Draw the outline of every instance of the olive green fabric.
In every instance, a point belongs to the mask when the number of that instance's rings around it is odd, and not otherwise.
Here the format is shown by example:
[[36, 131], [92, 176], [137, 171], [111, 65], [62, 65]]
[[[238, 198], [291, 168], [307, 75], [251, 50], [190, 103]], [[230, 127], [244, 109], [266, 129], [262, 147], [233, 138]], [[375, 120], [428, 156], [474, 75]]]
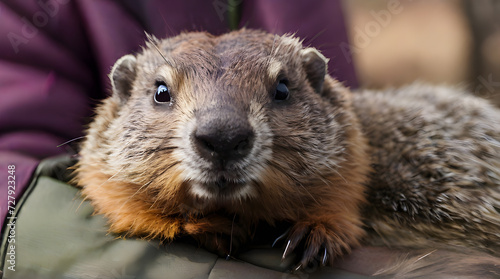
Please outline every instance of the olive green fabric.
[[13, 264], [5, 254], [9, 251], [6, 232], [2, 238], [1, 258], [3, 278], [190, 278], [361, 278], [365, 277], [330, 268], [319, 268], [299, 274], [293, 274], [286, 272], [292, 265], [292, 259], [283, 263], [280, 257], [282, 250], [265, 247], [255, 248], [241, 255], [237, 259], [225, 260], [194, 245], [177, 241], [172, 243], [163, 245], [156, 241], [147, 241], [133, 238], [123, 239], [107, 233], [106, 221], [102, 216], [92, 215], [93, 209], [88, 201], [82, 201], [78, 189], [64, 182], [68, 180], [67, 166], [71, 164], [69, 157], [61, 157], [44, 161], [38, 168], [26, 193], [17, 205], [15, 233], [15, 272], [7, 268]]

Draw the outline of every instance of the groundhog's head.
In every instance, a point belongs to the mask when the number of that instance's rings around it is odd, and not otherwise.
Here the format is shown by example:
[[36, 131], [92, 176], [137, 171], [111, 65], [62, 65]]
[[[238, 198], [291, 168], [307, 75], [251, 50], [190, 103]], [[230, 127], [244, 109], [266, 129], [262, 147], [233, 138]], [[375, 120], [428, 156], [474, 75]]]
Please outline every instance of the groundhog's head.
[[[110, 75], [113, 93], [99, 109], [81, 153], [80, 178], [85, 181], [85, 165], [92, 165], [104, 180], [122, 181], [135, 186], [133, 199], [137, 198], [154, 204], [175, 200], [192, 198], [205, 200], [209, 205], [267, 199], [272, 203], [294, 198], [304, 203], [319, 197], [310, 197], [315, 188], [351, 179], [352, 166], [345, 164], [351, 160], [357, 131], [349, 110], [349, 104], [345, 89], [327, 75], [327, 59], [313, 48], [304, 48], [299, 40], [288, 35], [278, 36], [258, 31], [241, 30], [217, 37], [204, 33], [188, 33], [164, 40], [150, 39], [141, 54], [124, 56], [116, 62]], [[149, 193], [152, 198], [141, 197], [141, 193]], [[95, 187], [87, 183], [83, 181], [83, 187]]]

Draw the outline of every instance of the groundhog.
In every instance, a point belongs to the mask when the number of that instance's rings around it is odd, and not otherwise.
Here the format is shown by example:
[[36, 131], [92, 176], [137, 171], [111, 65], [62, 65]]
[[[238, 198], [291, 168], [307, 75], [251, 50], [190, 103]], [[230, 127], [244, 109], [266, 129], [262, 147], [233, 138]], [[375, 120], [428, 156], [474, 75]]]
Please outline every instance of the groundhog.
[[108, 218], [111, 232], [125, 235], [170, 240], [187, 235], [197, 240], [203, 246], [222, 255], [230, 255], [252, 240], [261, 223], [272, 225], [285, 220], [291, 228], [282, 237], [285, 258], [293, 251], [303, 251], [296, 268], [302, 268], [313, 262], [331, 266], [335, 259], [362, 244], [380, 244], [392, 246], [426, 247], [431, 243], [473, 248], [498, 256], [500, 243], [500, 111], [484, 101], [455, 89], [417, 84], [397, 90], [351, 92], [327, 73], [327, 59], [316, 49], [303, 46], [300, 40], [290, 35], [279, 36], [260, 31], [244, 29], [218, 36], [202, 32], [186, 33], [160, 41], [152, 36], [139, 54], [120, 57], [110, 72], [112, 95], [99, 106], [81, 148], [79, 162], [76, 166], [76, 180], [84, 196], [92, 202], [96, 212]]

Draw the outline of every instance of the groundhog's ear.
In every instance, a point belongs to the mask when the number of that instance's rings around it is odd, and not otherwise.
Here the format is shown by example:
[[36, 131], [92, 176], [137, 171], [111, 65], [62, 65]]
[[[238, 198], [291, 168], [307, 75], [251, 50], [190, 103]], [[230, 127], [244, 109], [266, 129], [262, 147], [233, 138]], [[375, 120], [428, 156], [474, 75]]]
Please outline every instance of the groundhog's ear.
[[305, 70], [309, 81], [311, 85], [317, 93], [321, 93], [326, 73], [327, 73], [327, 67], [328, 59], [324, 56], [317, 50], [311, 47], [310, 48], [306, 48], [302, 50], [302, 54], [303, 64]]
[[126, 102], [130, 96], [132, 87], [132, 83], [135, 79], [136, 73], [136, 60], [135, 56], [129, 54], [122, 57], [116, 62], [112, 68], [110, 75], [109, 75], [111, 82], [113, 94], [113, 97], [118, 99], [122, 103]]

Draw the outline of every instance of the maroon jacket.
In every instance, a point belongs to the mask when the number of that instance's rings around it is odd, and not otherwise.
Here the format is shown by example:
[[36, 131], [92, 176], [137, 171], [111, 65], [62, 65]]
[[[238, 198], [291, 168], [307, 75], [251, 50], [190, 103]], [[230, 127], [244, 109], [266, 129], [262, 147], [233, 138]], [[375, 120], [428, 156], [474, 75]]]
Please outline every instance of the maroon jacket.
[[[97, 1], [44, 0], [22, 1], [0, 1], [0, 221], [2, 225], [7, 212], [7, 198], [8, 165], [15, 165], [16, 188], [15, 199], [19, 198], [28, 182], [33, 171], [42, 158], [64, 153], [75, 153], [69, 145], [57, 146], [67, 141], [80, 137], [97, 100], [104, 98], [109, 90], [107, 74], [115, 61], [124, 54], [137, 51], [145, 39], [144, 30], [161, 38], [175, 35], [182, 31], [204, 30], [216, 34], [229, 32], [227, 0], [203, 1], [187, 0], [174, 2], [157, 0], [136, 1], [132, 0], [116, 1], [105, 0]], [[241, 14], [240, 27], [257, 28], [278, 34], [293, 33], [305, 39], [304, 43], [320, 49], [325, 56], [330, 58], [329, 70], [331, 74], [352, 87], [357, 85], [350, 57], [346, 58], [340, 47], [341, 43], [347, 44], [347, 37], [340, 1], [324, 0], [320, 1], [258, 0], [247, 1], [237, 0]]]

